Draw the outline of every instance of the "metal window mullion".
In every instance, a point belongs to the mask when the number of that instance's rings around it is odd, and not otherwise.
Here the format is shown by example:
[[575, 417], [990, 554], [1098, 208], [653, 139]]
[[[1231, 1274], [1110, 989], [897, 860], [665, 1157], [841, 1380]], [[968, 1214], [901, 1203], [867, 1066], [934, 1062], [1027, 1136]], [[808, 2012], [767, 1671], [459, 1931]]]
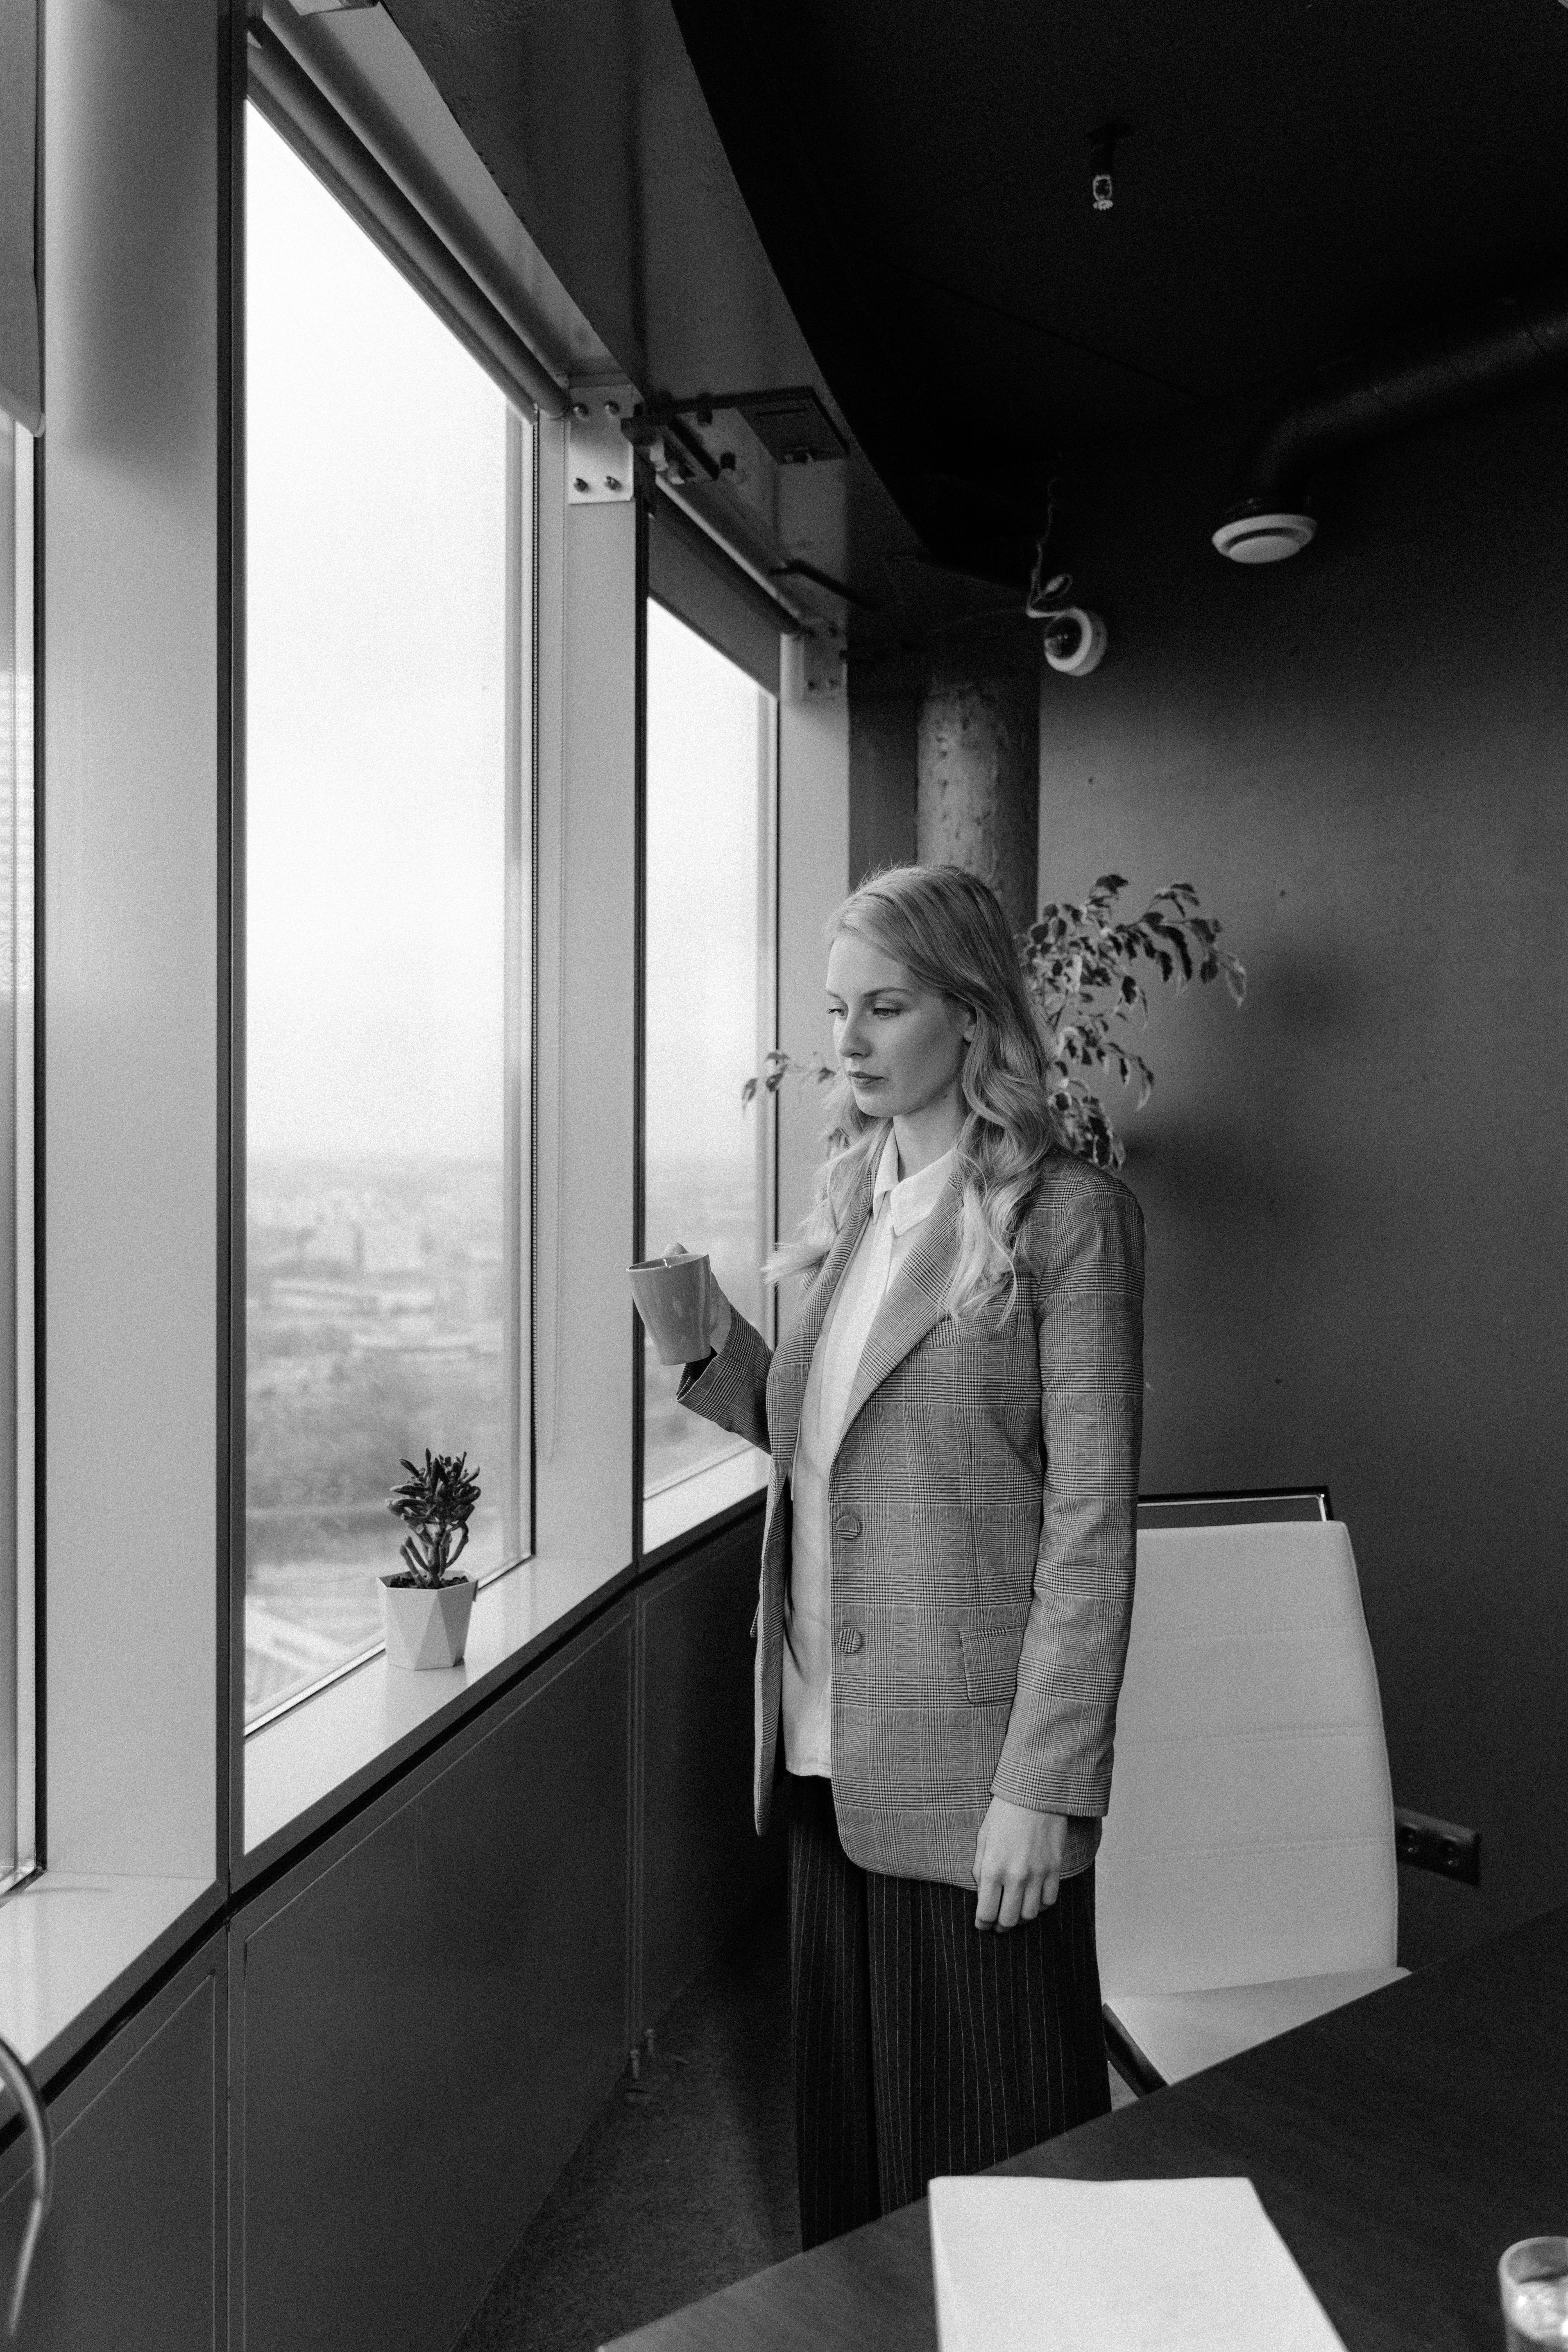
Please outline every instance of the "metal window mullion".
[[[758, 805], [757, 912], [758, 978], [756, 1072], [763, 1073], [766, 1054], [776, 1045], [778, 1016], [778, 698], [758, 689]], [[761, 1258], [765, 1259], [777, 1245], [777, 1097], [762, 1087], [753, 1099], [757, 1114], [757, 1212]], [[773, 1342], [777, 1337], [777, 1287], [763, 1286], [761, 1297], [761, 1328]]]
[[38, 1729], [35, 1490], [37, 1425], [35, 1147], [37, 964], [35, 597], [36, 534], [33, 500], [37, 446], [18, 428], [16, 438], [19, 486], [16, 550], [16, 797], [15, 802], [13, 884], [15, 951], [12, 976], [15, 1014], [12, 1165], [15, 1212], [11, 1220], [15, 1462], [14, 1470], [14, 1599], [17, 1672], [14, 1735], [16, 1784], [16, 1867], [25, 1873], [37, 1859], [37, 1744]]
[[529, 910], [531, 903], [532, 779], [532, 430], [513, 408], [506, 419], [506, 624], [503, 1171], [503, 1360], [506, 1387], [502, 1559], [514, 1562], [531, 1548], [527, 1400], [531, 1364], [529, 1164], [531, 1088]]
[[5, 680], [0, 730], [0, 1877], [7, 1882], [33, 1862], [36, 1723], [34, 1593], [27, 1569], [32, 1560], [33, 1379], [32, 1250], [33, 1053], [32, 654], [30, 625], [34, 546], [30, 522], [32, 442], [8, 417], [0, 420], [0, 542], [5, 555], [0, 597], [0, 666]]
[[0, 541], [5, 554], [4, 601], [0, 605], [0, 674], [4, 680], [4, 710], [0, 717], [0, 1099], [5, 1131], [0, 1131], [0, 1876], [15, 1870], [18, 1857], [17, 1717], [22, 1669], [18, 1641], [16, 1443], [18, 1427], [16, 1287], [17, 1198], [15, 1111], [18, 1092], [16, 1048], [17, 953], [17, 821], [21, 791], [21, 687], [18, 636], [20, 586], [16, 559], [17, 453], [16, 428], [9, 416], [0, 415]]
[[[651, 518], [647, 482], [638, 486], [635, 560], [634, 915], [632, 961], [634, 1004], [632, 1259], [639, 1262], [647, 1253], [647, 954], [650, 912], [647, 902], [648, 835], [649, 824], [647, 761], [649, 668], [647, 620]], [[632, 1552], [634, 1563], [640, 1567], [643, 1559], [646, 1488], [647, 1339], [635, 1308], [629, 1312], [632, 1353]]]

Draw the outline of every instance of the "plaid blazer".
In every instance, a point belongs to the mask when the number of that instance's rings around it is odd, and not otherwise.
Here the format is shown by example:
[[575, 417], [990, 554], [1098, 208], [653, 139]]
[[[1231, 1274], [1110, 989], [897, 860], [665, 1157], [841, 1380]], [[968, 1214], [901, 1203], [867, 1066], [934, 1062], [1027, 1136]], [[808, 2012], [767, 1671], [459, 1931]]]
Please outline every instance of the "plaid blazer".
[[[1142, 1402], [1142, 1218], [1133, 1195], [1116, 1179], [1073, 1157], [1053, 1155], [1017, 1243], [1018, 1296], [1006, 1318], [947, 1316], [939, 1303], [956, 1255], [960, 1191], [952, 1178], [888, 1289], [865, 1347], [830, 1476], [834, 1795], [842, 1843], [853, 1861], [870, 1871], [970, 1886], [977, 1832], [991, 1796], [1071, 1816], [1064, 1875], [1092, 1860], [1110, 1793], [1114, 1722], [1131, 1609]], [[768, 1825], [778, 1745], [785, 1601], [791, 1565], [790, 1472], [811, 1360], [832, 1297], [871, 1211], [870, 1175], [775, 1351], [738, 1315], [722, 1350], [682, 1379], [681, 1402], [772, 1454], [755, 1658], [754, 1810], [759, 1833]]]

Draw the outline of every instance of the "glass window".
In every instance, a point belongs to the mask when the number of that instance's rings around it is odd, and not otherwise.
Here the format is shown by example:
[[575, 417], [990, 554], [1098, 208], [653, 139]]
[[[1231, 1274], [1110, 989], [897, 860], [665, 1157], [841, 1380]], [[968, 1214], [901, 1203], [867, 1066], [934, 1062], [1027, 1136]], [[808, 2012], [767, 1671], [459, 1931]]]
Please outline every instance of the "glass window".
[[402, 1456], [466, 1451], [484, 1489], [464, 1566], [483, 1574], [508, 1566], [528, 1549], [524, 1183], [525, 886], [531, 517], [532, 432], [412, 288], [258, 113], [247, 109], [246, 977], [247, 1278], [246, 1606], [247, 1714], [251, 1724], [380, 1643], [379, 1573], [396, 1570], [399, 1529], [384, 1507]]
[[36, 1732], [34, 1637], [33, 1118], [34, 1082], [33, 442], [25, 431], [0, 410], [0, 1887], [33, 1864]]
[[[772, 1110], [765, 1100], [742, 1109], [742, 1093], [773, 1036], [773, 853], [776, 701], [742, 670], [657, 603], [647, 608], [646, 809], [644, 1251], [653, 1255], [677, 1241], [710, 1255], [714, 1272], [738, 1310], [768, 1330], [760, 1267], [773, 1244]], [[679, 1369], [662, 1366], [645, 1338], [644, 1548], [653, 1549], [763, 1483], [765, 1457], [676, 1404]]]

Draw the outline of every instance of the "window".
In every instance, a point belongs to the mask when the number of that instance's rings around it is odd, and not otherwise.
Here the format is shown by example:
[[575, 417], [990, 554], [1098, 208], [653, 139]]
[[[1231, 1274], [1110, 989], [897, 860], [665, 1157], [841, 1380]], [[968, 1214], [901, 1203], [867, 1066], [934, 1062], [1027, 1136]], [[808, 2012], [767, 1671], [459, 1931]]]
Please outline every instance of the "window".
[[0, 1887], [26, 1871], [32, 1864], [36, 1734], [34, 1669], [33, 1045], [34, 1041], [33, 627], [32, 438], [0, 411]]
[[396, 1569], [399, 1530], [384, 1507], [401, 1457], [465, 1450], [484, 1487], [464, 1566], [484, 1575], [529, 1549], [526, 1279], [527, 926], [532, 429], [372, 241], [252, 107], [247, 116], [246, 1446], [247, 1717], [252, 1724], [380, 1644], [379, 1573]]
[[[773, 1037], [772, 890], [776, 699], [742, 668], [657, 602], [647, 606], [646, 804], [644, 1250], [654, 1254], [676, 1241], [710, 1255], [714, 1273], [737, 1309], [767, 1330], [760, 1266], [773, 1243], [772, 1116], [765, 1099], [742, 1109], [742, 1089]], [[676, 1404], [679, 1369], [662, 1366], [645, 1339], [644, 1546], [650, 1550], [757, 1488], [767, 1468], [760, 1454]]]

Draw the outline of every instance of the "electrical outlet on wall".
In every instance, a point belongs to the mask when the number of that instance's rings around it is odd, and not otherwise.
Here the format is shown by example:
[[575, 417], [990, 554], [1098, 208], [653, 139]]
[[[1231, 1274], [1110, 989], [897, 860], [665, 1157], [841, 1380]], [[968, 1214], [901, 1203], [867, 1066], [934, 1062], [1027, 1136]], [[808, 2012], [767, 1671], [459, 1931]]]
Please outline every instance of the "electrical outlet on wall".
[[1400, 1863], [1473, 1885], [1479, 1885], [1480, 1832], [1407, 1809], [1394, 1808], [1396, 1857]]

